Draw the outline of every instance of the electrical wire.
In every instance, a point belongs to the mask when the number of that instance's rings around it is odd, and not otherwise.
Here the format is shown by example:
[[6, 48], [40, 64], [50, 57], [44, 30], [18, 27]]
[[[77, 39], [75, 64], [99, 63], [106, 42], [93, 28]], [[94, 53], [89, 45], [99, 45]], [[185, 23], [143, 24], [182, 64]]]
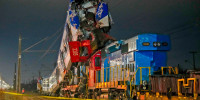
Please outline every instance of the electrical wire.
[[[63, 27], [63, 24], [62, 27], [61, 27], [53, 34], [49, 37], [48, 36], [37, 42], [24, 50], [22, 51], [25, 52], [29, 52], [30, 49], [43, 42], [44, 41], [46, 41], [52, 38], [58, 34], [60, 30], [61, 31]], [[33, 52], [32, 50], [31, 52]], [[38, 51], [37, 50], [37, 52], [38, 52]]]
[[190, 29], [196, 26], [199, 26], [199, 18], [200, 17], [196, 16], [197, 17], [192, 20], [188, 21], [183, 24], [170, 29], [165, 31], [166, 32], [161, 32], [169, 35], [172, 35], [176, 33], [178, 33], [182, 31]]
[[[46, 51], [40, 58], [41, 59], [45, 57], [49, 51], [54, 45], [59, 38], [62, 34], [59, 34], [58, 36], [49, 47]], [[60, 31], [60, 33], [61, 33], [61, 32]]]
[[44, 41], [48, 39], [48, 37], [46, 37], [41, 40], [32, 45], [21, 52], [26, 52], [33, 47]]
[[[175, 40], [182, 38], [184, 38], [191, 35], [191, 33], [188, 34], [184, 35], [183, 35], [176, 37], [175, 37], [171, 39], [172, 41]], [[192, 34], [194, 35], [198, 33], [199, 35], [199, 32]]]

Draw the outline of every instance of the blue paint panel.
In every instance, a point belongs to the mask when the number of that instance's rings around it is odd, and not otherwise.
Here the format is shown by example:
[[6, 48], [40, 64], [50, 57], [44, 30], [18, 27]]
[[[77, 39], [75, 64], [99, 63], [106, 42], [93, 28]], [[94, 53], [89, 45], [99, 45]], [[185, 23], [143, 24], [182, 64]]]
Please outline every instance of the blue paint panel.
[[[149, 67], [151, 64], [152, 59], [153, 61], [153, 52], [151, 51], [139, 51], [135, 52], [135, 63], [136, 61], [135, 70], [136, 71], [138, 67]], [[136, 85], [139, 85], [140, 83], [140, 71], [138, 68], [138, 70], [135, 77], [137, 77], [135, 79]], [[141, 79], [148, 80], [147, 76], [148, 78], [148, 71], [149, 73], [148, 69], [143, 69], [142, 72], [142, 76], [145, 76]]]
[[96, 73], [96, 77], [98, 76], [98, 78], [96, 78], [96, 83], [97, 82], [100, 82], [101, 78], [100, 75], [101, 75], [100, 71], [97, 71]]
[[[118, 43], [113, 43], [113, 46], [111, 46], [108, 48], [109, 52], [110, 53], [114, 52], [118, 50], [120, 50], [121, 46], [123, 43], [122, 39], [121, 41], [120, 39], [119, 41], [116, 42]], [[116, 44], [119, 44], [119, 46], [116, 46]]]
[[114, 52], [120, 49], [120, 45], [119, 47], [116, 47], [116, 45], [114, 45], [108, 48], [109, 52], [110, 53]]
[[[151, 67], [151, 73], [152, 75], [154, 71], [156, 71], [160, 70], [161, 65], [162, 66], [166, 66], [167, 59], [167, 55], [165, 51], [136, 51], [135, 54], [135, 69], [136, 71], [138, 67]], [[142, 69], [142, 80], [147, 80], [148, 83], [149, 80], [149, 70], [147, 69]], [[140, 85], [140, 70], [139, 68], [136, 74], [136, 80], [135, 78], [136, 85]]]
[[85, 74], [86, 72], [86, 67], [84, 66], [80, 66], [80, 76], [83, 76], [83, 74], [81, 73], [81, 69]]
[[108, 16], [108, 5], [106, 3], [102, 2], [103, 3], [99, 3], [98, 6], [97, 10], [96, 13], [97, 11], [96, 16], [96, 20], [98, 20], [98, 21], [102, 19], [107, 16]]
[[[109, 72], [110, 68], [107, 68], [111, 66], [110, 65], [109, 57], [107, 57], [104, 62], [104, 82], [108, 82], [109, 80]], [[106, 75], [107, 73], [107, 77], [106, 79]]]
[[70, 3], [74, 2], [74, 0], [70, 0]]
[[[139, 70], [138, 67], [151, 67], [151, 76], [155, 70], [156, 71], [160, 70], [161, 65], [162, 66], [166, 66], [167, 60], [167, 51], [170, 50], [170, 45], [171, 45], [169, 36], [168, 35], [150, 34], [140, 34], [142, 35], [138, 35], [138, 39], [136, 41], [136, 51], [131, 52], [127, 54], [121, 55], [121, 52], [119, 53], [116, 52], [120, 51], [120, 47], [118, 48], [113, 44], [115, 46], [111, 46], [111, 47], [107, 49], [113, 53], [107, 54], [106, 53], [107, 58], [103, 61], [104, 65], [103, 67], [108, 69], [107, 70], [111, 70], [110, 69], [106, 67], [108, 67], [115, 65], [114, 63], [116, 62], [115, 59], [121, 58], [123, 63], [128, 65], [129, 61], [135, 61], [135, 67], [134, 69], [136, 72], [137, 68], [138, 70], [135, 77], [135, 85], [140, 85], [140, 68]], [[149, 69], [142, 69], [142, 80], [147, 80], [145, 81], [149, 82]], [[104, 68], [104, 82], [105, 82], [109, 81], [110, 75], [109, 71], [107, 71]], [[158, 47], [153, 46], [153, 42], [159, 42], [162, 44], [163, 42], [167, 42], [169, 44], [166, 46], [162, 45]], [[148, 42], [151, 44], [148, 46], [143, 46], [142, 43], [144, 42]], [[106, 79], [106, 75], [107, 73], [107, 77]], [[120, 54], [121, 56], [119, 56]]]
[[162, 46], [159, 48], [156, 49], [159, 50], [170, 50], [171, 44], [169, 35], [158, 35], [157, 37], [157, 41], [161, 43], [161, 44], [165, 42], [169, 43], [168, 44], [168, 46]]
[[[169, 35], [162, 35], [158, 34], [160, 35], [156, 34], [140, 34], [142, 35], [138, 35], [138, 40], [136, 41], [137, 43], [137, 50], [169, 50], [170, 48], [170, 39]], [[161, 46], [157, 46], [155, 47], [153, 46], [153, 42], [160, 42], [161, 44]], [[148, 46], [143, 46], [144, 41], [145, 42], [149, 42], [151, 44]], [[167, 42], [168, 44], [168, 46], [163, 46], [162, 44], [163, 42]]]
[[79, 18], [76, 12], [71, 12], [73, 11], [69, 10], [70, 24], [77, 29], [78, 29], [80, 25]]
[[167, 64], [167, 52], [161, 51], [154, 51], [153, 62], [152, 63], [152, 67], [154, 67], [154, 71], [156, 71], [160, 70], [161, 66], [166, 66]]

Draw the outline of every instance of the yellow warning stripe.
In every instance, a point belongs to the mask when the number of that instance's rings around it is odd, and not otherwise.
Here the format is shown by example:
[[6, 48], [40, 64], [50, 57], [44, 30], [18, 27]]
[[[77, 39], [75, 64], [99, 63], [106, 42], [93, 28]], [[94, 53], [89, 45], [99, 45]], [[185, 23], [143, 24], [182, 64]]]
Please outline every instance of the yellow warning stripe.
[[[80, 99], [80, 98], [53, 97], [53, 96], [38, 96], [38, 97], [41, 97], [41, 98], [49, 98], [49, 99], [92, 100], [92, 99]], [[18, 95], [21, 96], [24, 95], [24, 96], [31, 96], [31, 95], [27, 95], [27, 94], [13, 93], [13, 92], [2, 92], [7, 94], [10, 94], [10, 95]], [[36, 96], [37, 97], [37, 96]]]
[[[69, 99], [73, 100], [71, 99], [76, 100], [82, 100], [78, 98], [71, 98], [59, 97], [46, 96], [39, 96], [43, 98], [56, 99]], [[91, 99], [81, 99], [84, 100], [93, 100]]]
[[10, 92], [2, 92], [4, 93], [14, 95], [24, 95], [22, 94]]

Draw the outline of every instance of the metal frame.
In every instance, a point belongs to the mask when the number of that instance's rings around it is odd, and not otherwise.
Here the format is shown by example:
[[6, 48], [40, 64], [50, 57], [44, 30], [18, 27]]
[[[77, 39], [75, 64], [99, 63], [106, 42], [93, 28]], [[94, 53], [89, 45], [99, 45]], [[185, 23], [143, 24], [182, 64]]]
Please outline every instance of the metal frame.
[[[149, 77], [151, 74], [151, 67], [138, 67], [134, 74], [130, 83], [130, 94], [132, 94], [131, 91], [132, 91], [132, 87], [133, 87], [131, 83], [132, 83], [134, 79], [136, 74], [138, 71], [139, 68], [140, 70], [140, 84], [142, 84], [142, 69], [149, 69]], [[135, 86], [134, 84], [134, 88], [135, 90]], [[133, 98], [133, 94], [131, 97]]]
[[183, 87], [185, 88], [189, 86], [189, 84], [190, 86], [189, 81], [194, 81], [193, 85], [194, 85], [193, 89], [194, 87], [194, 99], [197, 99], [197, 95], [198, 97], [196, 90], [197, 89], [196, 86], [196, 80], [197, 82], [196, 78], [187, 78], [187, 84], [185, 80], [186, 79], [178, 79], [178, 96], [182, 96], [182, 94], [180, 90], [180, 83], [183, 82]]
[[164, 74], [163, 70], [166, 69], [168, 69], [169, 73], [170, 75], [172, 71], [174, 74], [178, 74], [178, 68], [176, 67], [173, 68], [172, 66], [167, 66], [169, 67], [161, 67], [162, 75], [164, 75]]
[[[94, 71], [97, 73], [99, 70], [101, 74], [101, 71], [101, 70], [106, 71], [106, 81], [105, 83], [103, 79], [103, 82], [97, 82], [98, 78], [98, 74], [96, 75], [97, 79], [96, 81], [95, 79], [95, 87], [98, 88], [119, 88], [126, 89], [126, 79], [127, 81], [126, 76], [126, 71], [128, 71], [128, 72], [128, 76], [130, 72], [129, 71], [130, 71], [129, 68], [118, 68], [122, 65], [119, 65], [115, 66], [111, 66], [106, 68], [102, 68]], [[108, 68], [111, 68], [109, 69], [110, 73], [109, 80], [108, 79], [108, 74], [107, 76]], [[114, 73], [117, 68], [116, 81], [114, 77], [115, 75]], [[118, 70], [121, 69], [120, 74], [120, 80], [119, 80], [118, 76], [119, 76], [118, 72], [119, 74]], [[113, 74], [113, 78], [111, 81], [111, 74]], [[120, 81], [121, 81], [120, 84], [121, 85], [118, 85], [118, 81]], [[123, 82], [124, 80], [124, 85], [122, 85], [122, 80]], [[103, 72], [103, 76], [104, 78], [104, 74]], [[126, 69], [123, 71], [121, 70]], [[101, 76], [100, 74], [100, 79], [101, 77]], [[110, 72], [113, 71], [112, 73]], [[124, 72], [123, 74], [121, 73]], [[122, 78], [123, 77], [125, 78]], [[100, 85], [101, 84], [103, 85]], [[111, 85], [112, 84], [114, 85]]]

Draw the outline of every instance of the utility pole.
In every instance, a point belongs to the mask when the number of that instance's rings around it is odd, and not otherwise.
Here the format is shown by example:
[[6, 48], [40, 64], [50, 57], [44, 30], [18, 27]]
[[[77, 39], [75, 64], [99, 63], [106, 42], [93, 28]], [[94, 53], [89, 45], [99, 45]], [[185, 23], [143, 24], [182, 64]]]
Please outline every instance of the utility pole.
[[18, 69], [17, 70], [18, 72], [17, 75], [18, 73], [17, 78], [17, 92], [20, 93], [21, 91], [21, 42], [22, 38], [21, 37], [21, 33], [19, 36], [19, 41], [18, 54]]
[[13, 87], [16, 92], [16, 62], [15, 65], [14, 77], [13, 84], [14, 82]]
[[196, 70], [195, 61], [195, 54], [198, 52], [194, 51], [190, 51], [192, 52], [188, 52], [191, 53], [193, 56], [193, 64], [194, 70]]

